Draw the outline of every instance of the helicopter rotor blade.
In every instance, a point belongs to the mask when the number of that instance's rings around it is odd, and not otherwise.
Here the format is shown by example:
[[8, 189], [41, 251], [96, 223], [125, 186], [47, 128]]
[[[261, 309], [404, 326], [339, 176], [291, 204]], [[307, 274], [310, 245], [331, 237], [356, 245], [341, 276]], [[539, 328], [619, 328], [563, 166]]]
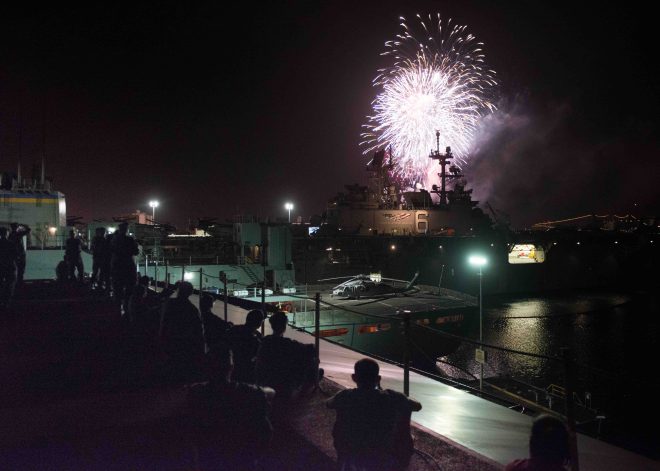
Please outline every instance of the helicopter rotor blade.
[[362, 275], [353, 275], [351, 276], [345, 276], [337, 277], [322, 279], [316, 280], [320, 282], [327, 281], [337, 280], [344, 279], [351, 279], [358, 278]]

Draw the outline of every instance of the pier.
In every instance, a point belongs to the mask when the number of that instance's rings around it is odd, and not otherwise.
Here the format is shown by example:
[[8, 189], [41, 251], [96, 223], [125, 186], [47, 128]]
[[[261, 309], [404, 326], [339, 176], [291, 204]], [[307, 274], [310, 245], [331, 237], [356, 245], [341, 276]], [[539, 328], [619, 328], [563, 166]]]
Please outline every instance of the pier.
[[[4, 469], [31, 469], [39, 463], [49, 462], [49, 469], [128, 469], [137, 465], [144, 469], [195, 469], [194, 450], [181, 434], [178, 424], [186, 399], [187, 387], [157, 387], [109, 381], [104, 376], [113, 365], [111, 355], [119, 336], [119, 313], [107, 299], [91, 296], [84, 286], [71, 288], [63, 294], [54, 284], [35, 285], [15, 302], [23, 314], [3, 330], [1, 348], [3, 376], [8, 379], [3, 395], [0, 463]], [[413, 415], [416, 450], [409, 469], [476, 470], [497, 470], [513, 459], [527, 456], [531, 417], [411, 371], [409, 393], [423, 404], [423, 409]], [[273, 410], [275, 436], [268, 469], [334, 469], [335, 456], [331, 436], [334, 413], [325, 407], [325, 400], [336, 391], [354, 386], [350, 377], [356, 360], [363, 357], [361, 353], [321, 340], [320, 357], [325, 376], [316, 394], [284, 410]], [[658, 470], [660, 466], [657, 462], [579, 434], [578, 445], [581, 470]], [[383, 387], [403, 391], [403, 370], [396, 365], [380, 362]], [[239, 324], [244, 321], [246, 310], [229, 304], [228, 319]], [[287, 335], [304, 343], [314, 343], [314, 336], [288, 328]], [[223, 303], [217, 302], [213, 310], [217, 316], [224, 316]], [[135, 443], [140, 443], [143, 449], [135, 449]]]

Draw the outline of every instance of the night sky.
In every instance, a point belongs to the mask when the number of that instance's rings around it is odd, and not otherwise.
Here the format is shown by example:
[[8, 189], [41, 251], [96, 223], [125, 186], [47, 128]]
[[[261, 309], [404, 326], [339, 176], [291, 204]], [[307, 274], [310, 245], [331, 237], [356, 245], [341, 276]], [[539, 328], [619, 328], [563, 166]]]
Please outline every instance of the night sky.
[[166, 7], [160, 2], [119, 5], [109, 2], [73, 8], [57, 2], [47, 7], [26, 6], [22, 11], [0, 7], [0, 159], [2, 170], [15, 171], [19, 150], [19, 131], [22, 122], [22, 166], [27, 175], [45, 151], [47, 174], [67, 197], [68, 214], [88, 221], [148, 209], [149, 199], [160, 199], [157, 218], [183, 227], [200, 217], [216, 217], [221, 221], [236, 214], [285, 217], [284, 202], [294, 202], [293, 217], [321, 214], [328, 199], [349, 183], [366, 183], [365, 158], [358, 145], [360, 130], [376, 92], [370, 84], [382, 62], [383, 42], [398, 33], [398, 17], [437, 11], [463, 25], [485, 44], [486, 59], [499, 76], [498, 112], [484, 121], [466, 174], [477, 198], [508, 214], [514, 226], [594, 212], [652, 214], [660, 213], [658, 101], [654, 15], [638, 6], [604, 6], [589, 10], [555, 3], [519, 2], [371, 2], [269, 2], [267, 6], [181, 3]]

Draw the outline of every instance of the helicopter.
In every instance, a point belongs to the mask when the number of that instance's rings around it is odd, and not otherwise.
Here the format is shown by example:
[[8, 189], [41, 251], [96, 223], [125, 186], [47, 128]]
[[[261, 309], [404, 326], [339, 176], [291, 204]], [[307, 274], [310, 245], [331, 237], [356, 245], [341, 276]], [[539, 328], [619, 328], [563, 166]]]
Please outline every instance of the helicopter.
[[[331, 278], [318, 281], [329, 281], [349, 278], [333, 288], [331, 296], [337, 296], [349, 299], [372, 298], [385, 297], [413, 292], [418, 289], [413, 286], [419, 274], [417, 271], [411, 281], [380, 277], [380, 273], [373, 273], [369, 275], [358, 274], [354, 276]], [[397, 287], [392, 283], [383, 282], [385, 280], [391, 282], [397, 282], [405, 284], [403, 287]]]

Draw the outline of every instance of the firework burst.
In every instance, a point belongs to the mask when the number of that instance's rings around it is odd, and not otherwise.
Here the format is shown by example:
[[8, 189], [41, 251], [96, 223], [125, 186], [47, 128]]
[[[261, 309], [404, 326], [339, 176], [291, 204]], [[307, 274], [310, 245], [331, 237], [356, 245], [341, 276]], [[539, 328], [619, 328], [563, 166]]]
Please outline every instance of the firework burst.
[[394, 174], [405, 184], [411, 186], [417, 183], [428, 186], [429, 176], [434, 174], [428, 154], [435, 147], [436, 131], [440, 132], [441, 150], [450, 145], [458, 163], [465, 163], [474, 133], [481, 117], [496, 108], [490, 100], [496, 85], [495, 72], [486, 68], [481, 43], [476, 42], [474, 35], [466, 33], [466, 26], [452, 25], [451, 19], [443, 23], [439, 15], [426, 18], [417, 15], [418, 21], [411, 26], [401, 17], [403, 30], [394, 40], [385, 42], [386, 50], [381, 55], [391, 58], [393, 64], [379, 71], [372, 84], [380, 90], [373, 103], [373, 114], [368, 117], [362, 135], [365, 154], [391, 144], [395, 162]]

